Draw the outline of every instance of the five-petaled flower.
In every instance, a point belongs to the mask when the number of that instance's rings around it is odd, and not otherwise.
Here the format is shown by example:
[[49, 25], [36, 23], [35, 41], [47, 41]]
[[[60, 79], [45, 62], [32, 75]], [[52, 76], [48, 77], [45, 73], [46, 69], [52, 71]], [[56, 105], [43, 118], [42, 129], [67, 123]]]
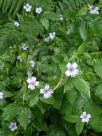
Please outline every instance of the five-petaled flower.
[[94, 7], [93, 5], [90, 6], [89, 4], [89, 10], [90, 14], [99, 14], [99, 8], [98, 7]]
[[19, 22], [15, 21], [14, 24], [17, 28], [18, 27], [20, 26]]
[[43, 40], [47, 43], [50, 41], [50, 37], [47, 37]]
[[56, 33], [54, 32], [49, 33], [49, 36], [44, 39], [44, 41], [48, 43], [49, 41], [54, 39], [56, 35]]
[[0, 99], [1, 101], [4, 97], [4, 96], [3, 92], [0, 92]]
[[88, 123], [91, 117], [91, 115], [86, 113], [87, 112], [83, 112], [81, 116], [80, 115], [81, 121], [81, 122], [86, 123], [84, 122]]
[[34, 77], [28, 77], [27, 81], [28, 85], [28, 88], [31, 90], [35, 90], [35, 89], [39, 84], [39, 83], [36, 79], [36, 77], [32, 76]]
[[35, 66], [35, 61], [31, 60], [29, 62], [32, 68], [36, 67]]
[[11, 122], [9, 126], [9, 128], [12, 130], [10, 131], [15, 131], [17, 128], [17, 123], [15, 122]]
[[24, 8], [26, 12], [30, 12], [32, 8], [32, 7], [28, 2], [25, 6], [24, 4]]
[[41, 9], [43, 8], [39, 7], [35, 9], [35, 11], [37, 14], [41, 14], [43, 10]]
[[53, 92], [52, 89], [51, 90], [48, 84], [47, 83], [43, 89], [40, 89], [40, 93], [43, 94], [44, 98], [47, 99], [51, 97], [52, 97]]
[[49, 33], [49, 38], [52, 40], [55, 38], [56, 34], [55, 32], [51, 32], [53, 33]]
[[72, 63], [68, 63], [67, 66], [67, 70], [65, 72], [66, 76], [70, 77], [74, 77], [78, 75], [79, 71], [77, 67], [79, 66], [75, 63], [70, 64]]
[[24, 43], [22, 43], [22, 47], [21, 45], [22, 50], [27, 51], [28, 50], [28, 46]]

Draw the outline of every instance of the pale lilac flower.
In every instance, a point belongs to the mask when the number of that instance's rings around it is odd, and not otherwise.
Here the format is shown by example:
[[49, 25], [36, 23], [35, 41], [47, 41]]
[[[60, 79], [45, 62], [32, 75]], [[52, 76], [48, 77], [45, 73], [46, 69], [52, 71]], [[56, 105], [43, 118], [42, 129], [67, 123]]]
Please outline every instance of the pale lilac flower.
[[18, 27], [20, 26], [19, 22], [15, 21], [14, 24], [17, 28]]
[[45, 42], [49, 42], [49, 41], [54, 39], [56, 35], [56, 34], [57, 33], [53, 32], [48, 34], [50, 35], [44, 39]]
[[43, 8], [39, 7], [35, 9], [35, 11], [37, 14], [41, 14], [43, 10], [41, 9]]
[[47, 99], [51, 97], [52, 97], [53, 91], [50, 89], [48, 84], [46, 84], [44, 88], [40, 90], [40, 93], [43, 94], [44, 98]]
[[67, 66], [67, 70], [65, 72], [66, 76], [70, 77], [74, 77], [78, 75], [79, 71], [77, 67], [79, 66], [75, 63], [70, 64], [72, 63], [68, 63]]
[[28, 2], [25, 6], [24, 4], [24, 8], [26, 12], [30, 12], [32, 8], [32, 7]]
[[91, 115], [86, 113], [87, 112], [83, 112], [81, 116], [80, 117], [82, 122], [85, 123], [85, 122], [88, 123], [91, 117]]
[[32, 68], [35, 67], [35, 61], [31, 60], [29, 62]]
[[59, 20], [62, 21], [64, 20], [62, 13], [60, 16], [59, 14]]
[[9, 126], [9, 128], [12, 130], [10, 131], [15, 131], [17, 129], [17, 125], [16, 122], [11, 122]]
[[55, 38], [56, 34], [55, 32], [51, 32], [53, 33], [49, 33], [49, 38], [52, 40]]
[[28, 46], [24, 43], [23, 42], [21, 47], [23, 48], [21, 49], [25, 51], [28, 50]]
[[90, 14], [99, 14], [99, 8], [98, 7], [94, 7], [93, 5], [90, 6], [89, 4], [89, 10]]
[[22, 63], [22, 57], [21, 56], [17, 56], [17, 60], [21, 61]]
[[36, 77], [32, 76], [34, 77], [28, 77], [27, 81], [28, 83], [28, 88], [31, 90], [35, 90], [36, 88], [39, 84], [39, 83], [36, 79]]
[[3, 92], [0, 92], [0, 99], [1, 101], [4, 97], [4, 96]]
[[47, 43], [50, 41], [50, 37], [47, 37], [43, 40]]

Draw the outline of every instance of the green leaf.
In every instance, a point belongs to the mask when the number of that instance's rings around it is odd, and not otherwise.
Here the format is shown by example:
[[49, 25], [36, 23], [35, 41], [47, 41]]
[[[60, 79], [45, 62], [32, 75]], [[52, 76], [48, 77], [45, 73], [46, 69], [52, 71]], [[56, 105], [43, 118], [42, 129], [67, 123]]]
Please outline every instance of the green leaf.
[[57, 127], [55, 126], [54, 125], [52, 129], [51, 127], [50, 133], [47, 134], [47, 136], [55, 136], [53, 135], [60, 136], [66, 136], [65, 132], [63, 130], [55, 128]]
[[20, 18], [20, 15], [19, 18], [21, 22], [23, 25], [21, 25], [21, 30], [25, 35], [27, 38], [34, 38], [34, 36], [39, 34], [39, 33], [43, 32], [43, 28], [41, 23], [36, 19], [35, 18], [30, 16], [31, 17], [27, 16], [26, 18]]
[[80, 35], [84, 42], [85, 40], [86, 42], [88, 34], [87, 33], [87, 29], [85, 24], [86, 23], [82, 21], [79, 27], [79, 31]]
[[87, 44], [83, 43], [79, 46], [78, 51], [78, 53], [81, 54], [83, 53], [86, 46], [86, 45]]
[[97, 86], [94, 93], [97, 98], [101, 101], [102, 101], [102, 84], [101, 84]]
[[80, 92], [86, 94], [90, 99], [90, 86], [89, 82], [88, 82], [83, 79], [78, 77], [78, 79], [77, 77], [74, 81], [74, 85], [76, 89]]
[[61, 107], [62, 102], [64, 93], [64, 89], [65, 88], [61, 87], [57, 89], [56, 89], [53, 95], [55, 96], [53, 96], [55, 101], [54, 100], [54, 105], [53, 105], [56, 109], [60, 109]]
[[87, 111], [88, 114], [91, 114], [91, 118], [89, 122], [90, 127], [96, 131], [98, 132], [102, 132], [102, 124], [101, 126], [102, 122], [102, 109], [100, 105], [95, 102], [91, 100], [92, 101], [87, 101], [84, 106], [84, 111]]
[[5, 120], [10, 121], [14, 119], [18, 114], [22, 107], [23, 106], [21, 106], [17, 104], [14, 103], [9, 105], [5, 108], [4, 107], [4, 111], [2, 116], [4, 119]]
[[49, 28], [49, 20], [47, 19], [43, 19], [43, 18], [40, 20], [42, 24], [45, 28], [47, 31]]
[[58, 18], [57, 14], [53, 13], [55, 12], [49, 11], [45, 11], [42, 16], [43, 18], [54, 21], [58, 20]]
[[29, 108], [27, 107], [22, 107], [22, 109], [19, 113], [18, 120], [20, 124], [23, 128], [25, 131], [31, 118], [31, 112]]
[[5, 98], [6, 97], [10, 97], [14, 95], [10, 92], [8, 91], [3, 91], [4, 93]]
[[77, 136], [79, 136], [81, 133], [83, 129], [84, 125], [80, 120], [76, 123], [76, 127], [75, 125], [76, 128]]
[[38, 102], [39, 101], [39, 97], [38, 92], [31, 92], [27, 97], [29, 100], [29, 105], [30, 107], [34, 107]]
[[102, 78], [102, 64], [100, 63], [95, 63], [94, 65], [94, 69], [97, 75], [101, 78]]
[[[102, 21], [94, 21], [94, 28], [96, 33], [100, 38], [102, 35], [102, 24], [101, 26], [102, 22]], [[92, 21], [92, 23], [93, 23], [93, 22]], [[98, 24], [98, 25], [97, 26], [97, 24]]]
[[84, 7], [80, 9], [77, 16], [82, 16], [86, 15], [87, 11], [87, 7], [85, 5]]
[[75, 89], [73, 87], [73, 83], [71, 82], [66, 82], [65, 86], [64, 84], [64, 89], [65, 95], [66, 95], [69, 102], [73, 105], [77, 97], [77, 93]]
[[69, 102], [73, 105], [77, 97], [77, 91], [74, 89], [70, 90], [66, 93], [66, 94], [69, 101]]
[[55, 103], [55, 99], [52, 97], [48, 99], [42, 98], [39, 99], [44, 103], [54, 105]]
[[1, 130], [0, 131], [0, 136], [7, 136], [5, 133], [5, 131]]
[[68, 114], [64, 116], [64, 119], [71, 123], [74, 123], [78, 120], [79, 116], [72, 114]]
[[60, 111], [61, 113], [61, 114], [65, 115], [66, 114], [70, 114], [71, 113], [73, 108], [69, 101], [68, 100], [66, 95], [63, 99]]

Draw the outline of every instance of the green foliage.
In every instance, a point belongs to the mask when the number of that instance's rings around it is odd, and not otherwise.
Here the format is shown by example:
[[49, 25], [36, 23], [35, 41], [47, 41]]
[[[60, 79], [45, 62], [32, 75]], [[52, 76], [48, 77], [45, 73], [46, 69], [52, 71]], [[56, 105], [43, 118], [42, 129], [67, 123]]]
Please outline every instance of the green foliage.
[[83, 129], [84, 126], [79, 120], [76, 124], [76, 131], [78, 136], [80, 135]]
[[27, 128], [29, 121], [30, 123], [31, 116], [31, 112], [29, 108], [23, 107], [22, 106], [22, 110], [19, 112], [18, 119], [18, 120], [22, 128], [23, 127], [26, 131], [26, 126]]
[[84, 80], [85, 79], [80, 78], [76, 78], [76, 80], [74, 82], [75, 88], [81, 92], [85, 93], [90, 99], [90, 87], [89, 83]]
[[[101, 11], [102, 7], [102, 1], [86, 0], [37, 0], [0, 0], [0, 123], [0, 136], [71, 136], [96, 136], [101, 135], [102, 131], [102, 67], [102, 15]], [[100, 8], [99, 14], [91, 14], [89, 10], [89, 4]], [[83, 122], [81, 118], [83, 111], [92, 116], [87, 123]], [[71, 72], [73, 69], [68, 68], [68, 63], [77, 64], [76, 69], [78, 73], [73, 76]], [[28, 2], [32, 7], [30, 12], [26, 12], [24, 7]], [[10, 123], [16, 123], [17, 127], [13, 132], [10, 127]], [[29, 79], [34, 76], [39, 83], [38, 86], [36, 81], [30, 82], [26, 79]], [[45, 89], [47, 83], [49, 86], [48, 92], [41, 93], [41, 89]], [[36, 8], [42, 7], [42, 13], [36, 13]], [[70, 72], [70, 76], [66, 76], [65, 72], [69, 70]], [[53, 37], [48, 38], [49, 34], [53, 34]], [[52, 90], [51, 94], [45, 94]], [[18, 21], [18, 27], [15, 21]], [[32, 89], [32, 85], [36, 89]]]

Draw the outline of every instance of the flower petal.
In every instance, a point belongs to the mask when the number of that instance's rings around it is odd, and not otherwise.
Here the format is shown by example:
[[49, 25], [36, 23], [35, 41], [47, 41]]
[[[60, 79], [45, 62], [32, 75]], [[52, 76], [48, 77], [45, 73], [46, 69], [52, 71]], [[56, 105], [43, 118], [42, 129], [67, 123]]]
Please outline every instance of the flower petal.
[[88, 113], [87, 116], [90, 120], [91, 116], [90, 113], [89, 115]]
[[44, 88], [44, 90], [48, 90], [49, 89], [49, 85], [47, 83]]
[[37, 80], [35, 83], [35, 86], [38, 86], [39, 84], [39, 82]]
[[53, 94], [49, 91], [45, 93], [44, 94], [44, 98], [47, 99], [51, 97], [52, 95]]
[[77, 63], [73, 63], [72, 66], [75, 70], [78, 66]]
[[34, 82], [36, 81], [36, 77], [33, 76], [32, 79], [33, 83]]
[[35, 90], [35, 86], [31, 84], [29, 84], [28, 87], [30, 90]]
[[71, 65], [71, 63], [68, 63], [67, 66], [68, 69], [70, 69]]
[[78, 75], [79, 71], [78, 69], [73, 70], [75, 71], [70, 71], [70, 76], [72, 77], [76, 77]]
[[44, 89], [40, 89], [40, 93], [43, 94], [45, 93], [45, 90]]
[[70, 71], [68, 70], [66, 71], [65, 72], [66, 76], [69, 76], [67, 77], [71, 76]]

